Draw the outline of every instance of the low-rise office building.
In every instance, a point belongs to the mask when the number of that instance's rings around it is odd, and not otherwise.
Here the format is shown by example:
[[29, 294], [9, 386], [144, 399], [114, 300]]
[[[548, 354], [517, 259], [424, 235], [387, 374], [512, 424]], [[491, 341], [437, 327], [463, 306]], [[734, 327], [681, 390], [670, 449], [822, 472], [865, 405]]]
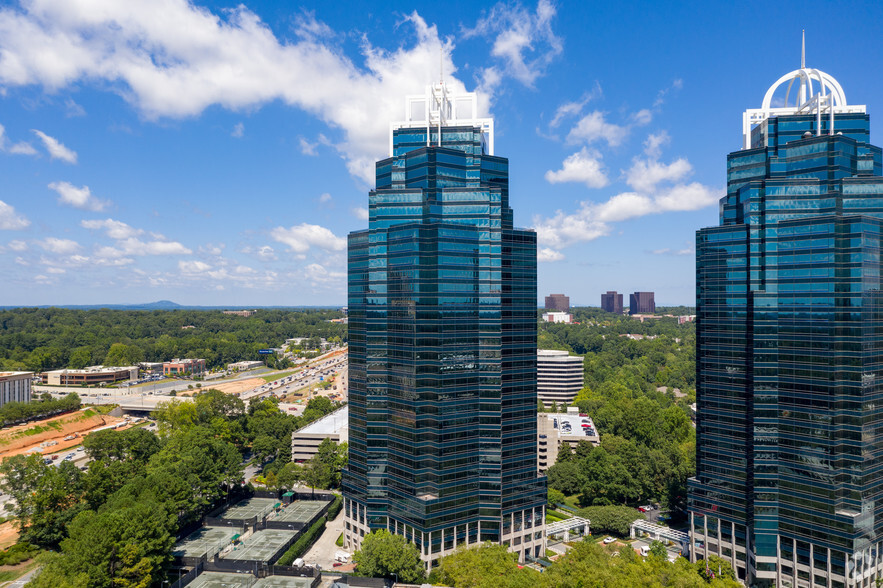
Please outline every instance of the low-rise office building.
[[317, 453], [319, 445], [327, 438], [339, 444], [348, 441], [348, 405], [292, 433], [292, 461], [296, 463], [302, 463], [310, 460]]
[[161, 375], [163, 372], [163, 362], [140, 362], [139, 366], [142, 375]]
[[542, 317], [545, 322], [562, 323], [570, 324], [573, 319], [572, 314], [564, 312], [556, 312], [548, 312], [543, 314]]
[[0, 407], [10, 402], [29, 402], [31, 398], [31, 383], [33, 376], [33, 372], [0, 372]]
[[81, 385], [92, 386], [104, 384], [110, 384], [122, 381], [134, 381], [139, 379], [139, 366], [109, 367], [98, 365], [79, 369], [64, 369], [45, 372], [41, 374], [42, 383], [50, 385]]
[[584, 383], [584, 359], [579, 356], [570, 356], [567, 351], [553, 350], [537, 350], [537, 397], [547, 406], [556, 403], [570, 404], [583, 387]]
[[187, 375], [194, 376], [202, 376], [205, 372], [207, 362], [203, 359], [174, 359], [169, 362], [164, 362], [163, 367], [163, 374], [167, 376]]
[[229, 371], [245, 371], [265, 367], [265, 364], [261, 361], [239, 361], [241, 362], [231, 363], [226, 366]]
[[555, 464], [560, 448], [566, 443], [575, 449], [580, 441], [586, 441], [596, 446], [600, 445], [600, 437], [592, 419], [586, 414], [580, 414], [578, 408], [572, 407], [567, 409], [567, 413], [538, 413], [538, 437], [537, 441], [538, 449], [538, 470], [542, 473]]

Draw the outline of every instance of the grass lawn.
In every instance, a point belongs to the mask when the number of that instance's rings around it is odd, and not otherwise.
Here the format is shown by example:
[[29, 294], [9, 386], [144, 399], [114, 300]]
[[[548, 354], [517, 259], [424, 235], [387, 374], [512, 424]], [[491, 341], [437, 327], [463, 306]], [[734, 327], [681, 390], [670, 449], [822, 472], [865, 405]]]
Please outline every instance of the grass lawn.
[[17, 579], [34, 568], [37, 564], [35, 558], [14, 566], [1, 566], [6, 569], [0, 570], [0, 582], [12, 581]]
[[579, 500], [580, 494], [574, 494], [574, 495], [566, 497], [564, 502], [569, 506], [577, 509], [581, 508], [579, 504]]

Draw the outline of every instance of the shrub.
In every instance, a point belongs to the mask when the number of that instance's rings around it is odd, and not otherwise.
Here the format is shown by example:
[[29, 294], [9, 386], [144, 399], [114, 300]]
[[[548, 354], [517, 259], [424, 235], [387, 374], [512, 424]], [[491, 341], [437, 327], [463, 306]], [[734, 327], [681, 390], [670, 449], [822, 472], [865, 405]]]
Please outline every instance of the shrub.
[[290, 565], [296, 559], [305, 553], [316, 539], [321, 535], [326, 523], [326, 517], [321, 517], [287, 550], [277, 562], [277, 565]]
[[644, 518], [642, 514], [634, 508], [623, 506], [592, 506], [579, 510], [579, 516], [590, 519], [591, 525], [591, 531], [594, 533], [609, 533], [621, 536], [625, 536], [629, 534], [631, 523], [640, 518]]
[[333, 520], [336, 518], [342, 507], [342, 497], [337, 495], [329, 508], [326, 516], [328, 520]]

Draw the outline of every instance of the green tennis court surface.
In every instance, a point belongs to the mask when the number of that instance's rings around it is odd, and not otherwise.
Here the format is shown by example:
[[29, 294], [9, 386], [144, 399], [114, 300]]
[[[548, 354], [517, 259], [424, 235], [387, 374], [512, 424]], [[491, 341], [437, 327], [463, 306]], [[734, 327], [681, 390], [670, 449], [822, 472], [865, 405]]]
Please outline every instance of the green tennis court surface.
[[248, 499], [244, 500], [229, 508], [222, 514], [220, 518], [225, 519], [251, 519], [255, 517], [262, 518], [273, 509], [273, 506], [279, 502], [273, 499], [252, 497]]
[[187, 588], [253, 588], [256, 584], [257, 578], [250, 574], [245, 574], [214, 572], [203, 572], [194, 581], [189, 584]]
[[273, 520], [288, 522], [295, 522], [304, 523], [308, 521], [320, 511], [328, 503], [324, 501], [316, 501], [302, 500], [291, 503], [278, 513], [274, 515]]
[[258, 580], [252, 588], [310, 588], [314, 578], [277, 576], [270, 576]]
[[172, 553], [175, 557], [200, 557], [204, 555], [212, 556], [230, 542], [238, 530], [225, 527], [203, 527], [192, 533], [177, 543]]
[[256, 532], [247, 538], [242, 540], [241, 544], [221, 556], [224, 559], [268, 562], [279, 549], [295, 536], [294, 532], [285, 530], [265, 529]]

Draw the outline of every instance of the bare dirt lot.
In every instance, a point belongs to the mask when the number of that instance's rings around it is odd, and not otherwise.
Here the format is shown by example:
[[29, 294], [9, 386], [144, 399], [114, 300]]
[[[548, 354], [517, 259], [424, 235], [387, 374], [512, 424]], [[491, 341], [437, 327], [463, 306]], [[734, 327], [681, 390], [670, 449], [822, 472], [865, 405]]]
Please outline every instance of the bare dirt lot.
[[19, 535], [15, 520], [0, 524], [0, 549], [4, 550], [16, 543]]
[[263, 378], [250, 378], [250, 379], [228, 382], [203, 384], [203, 388], [208, 389], [216, 389], [227, 394], [240, 394], [243, 392], [249, 391], [266, 383]]
[[[81, 444], [82, 436], [93, 430], [106, 426], [119, 424], [122, 429], [126, 421], [124, 419], [100, 414], [91, 409], [86, 409], [20, 425], [0, 431], [0, 460], [13, 455], [24, 453], [33, 448], [38, 447], [41, 454], [51, 454]], [[66, 441], [64, 437], [72, 437]]]

